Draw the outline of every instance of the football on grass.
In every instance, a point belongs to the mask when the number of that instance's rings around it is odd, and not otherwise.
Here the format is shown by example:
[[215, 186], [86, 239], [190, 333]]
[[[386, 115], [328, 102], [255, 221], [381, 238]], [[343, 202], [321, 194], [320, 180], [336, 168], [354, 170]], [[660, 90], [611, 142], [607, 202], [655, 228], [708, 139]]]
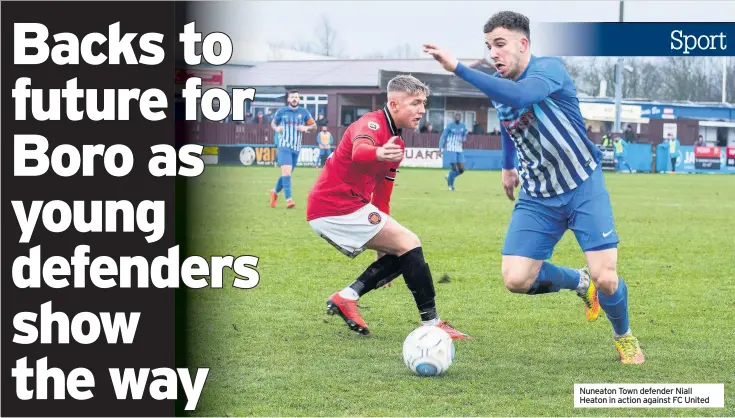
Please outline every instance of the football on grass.
[[406, 365], [412, 372], [420, 376], [438, 376], [444, 374], [453, 362], [455, 353], [453, 341], [448, 333], [438, 327], [432, 326], [422, 326], [412, 331], [407, 337], [404, 342], [403, 349], [403, 358]]

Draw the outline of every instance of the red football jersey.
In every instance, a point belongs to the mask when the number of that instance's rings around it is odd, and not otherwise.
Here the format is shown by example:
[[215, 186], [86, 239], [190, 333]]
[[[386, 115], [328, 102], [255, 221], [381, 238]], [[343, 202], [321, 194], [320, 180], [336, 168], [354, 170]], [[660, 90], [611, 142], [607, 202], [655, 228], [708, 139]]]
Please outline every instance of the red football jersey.
[[[376, 161], [360, 163], [353, 161], [353, 143], [360, 138], [370, 139], [375, 146], [382, 147], [392, 136], [399, 136], [401, 132], [397, 128], [388, 110], [384, 108], [364, 115], [348, 127], [341, 141], [327, 161], [310, 192], [307, 203], [307, 221], [328, 216], [341, 216], [355, 212], [370, 202], [384, 212], [389, 213], [389, 201], [396, 172], [400, 162], [384, 162]], [[405, 144], [400, 138], [396, 143], [405, 149]]]

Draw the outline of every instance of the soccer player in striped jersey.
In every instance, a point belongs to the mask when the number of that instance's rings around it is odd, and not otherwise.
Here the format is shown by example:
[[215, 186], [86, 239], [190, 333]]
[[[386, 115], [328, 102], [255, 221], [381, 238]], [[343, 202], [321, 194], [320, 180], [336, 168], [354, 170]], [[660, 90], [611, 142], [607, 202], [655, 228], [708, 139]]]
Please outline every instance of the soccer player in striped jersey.
[[439, 148], [444, 150], [445, 159], [451, 163], [451, 170], [446, 177], [447, 183], [450, 191], [454, 191], [454, 182], [457, 176], [463, 174], [465, 161], [463, 153], [463, 144], [466, 140], [468, 131], [464, 123], [461, 122], [461, 114], [456, 112], [454, 122], [447, 124], [440, 139]]
[[[502, 185], [509, 199], [515, 201], [514, 190], [521, 183], [521, 188], [506, 235], [502, 255], [502, 275], [506, 286], [511, 292], [535, 295], [568, 289], [577, 292], [584, 302], [587, 319], [592, 322], [598, 318], [600, 306], [612, 324], [616, 347], [622, 364], [643, 364], [644, 356], [637, 339], [632, 335], [629, 325], [627, 288], [624, 280], [617, 275], [617, 246], [619, 239], [615, 229], [610, 199], [601, 170], [601, 153], [587, 137], [574, 83], [559, 59], [548, 57], [538, 57], [531, 54], [529, 20], [523, 15], [512, 12], [500, 12], [489, 19], [484, 27], [485, 39], [497, 72], [491, 75], [464, 66], [448, 53], [431, 44], [423, 46], [446, 70], [454, 73], [486, 94], [497, 109], [502, 128], [503, 158]], [[551, 258], [555, 246], [567, 229], [571, 229], [586, 257], [587, 267], [580, 270], [556, 266], [544, 260]]]
[[299, 106], [300, 99], [298, 90], [290, 90], [288, 94], [288, 105], [284, 106], [277, 110], [271, 123], [272, 128], [278, 136], [277, 162], [281, 169], [281, 174], [274, 189], [270, 189], [270, 205], [275, 209], [279, 192], [283, 189], [287, 202], [287, 208], [292, 209], [295, 205], [292, 197], [291, 176], [297, 164], [302, 142], [303, 133], [315, 130], [316, 126], [314, 119], [307, 109]]

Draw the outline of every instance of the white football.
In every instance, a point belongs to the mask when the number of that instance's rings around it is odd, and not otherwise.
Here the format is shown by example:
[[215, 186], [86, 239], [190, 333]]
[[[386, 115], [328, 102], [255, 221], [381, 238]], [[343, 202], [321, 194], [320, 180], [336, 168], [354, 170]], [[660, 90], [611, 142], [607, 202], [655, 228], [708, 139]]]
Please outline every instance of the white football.
[[420, 376], [437, 376], [445, 373], [452, 363], [454, 359], [455, 351], [453, 341], [448, 333], [441, 329], [435, 326], [421, 326], [410, 333], [404, 341], [403, 350], [403, 358], [406, 365], [412, 372]]

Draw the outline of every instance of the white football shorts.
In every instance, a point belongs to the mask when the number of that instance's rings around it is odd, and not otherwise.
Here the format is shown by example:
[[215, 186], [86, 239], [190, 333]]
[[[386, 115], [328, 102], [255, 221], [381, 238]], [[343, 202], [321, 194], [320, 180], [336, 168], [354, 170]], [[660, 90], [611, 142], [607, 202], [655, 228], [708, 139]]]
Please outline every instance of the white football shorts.
[[365, 250], [365, 244], [381, 231], [387, 222], [389, 216], [372, 204], [368, 204], [357, 211], [347, 215], [324, 217], [311, 220], [309, 223], [316, 233], [348, 257], [355, 258]]

